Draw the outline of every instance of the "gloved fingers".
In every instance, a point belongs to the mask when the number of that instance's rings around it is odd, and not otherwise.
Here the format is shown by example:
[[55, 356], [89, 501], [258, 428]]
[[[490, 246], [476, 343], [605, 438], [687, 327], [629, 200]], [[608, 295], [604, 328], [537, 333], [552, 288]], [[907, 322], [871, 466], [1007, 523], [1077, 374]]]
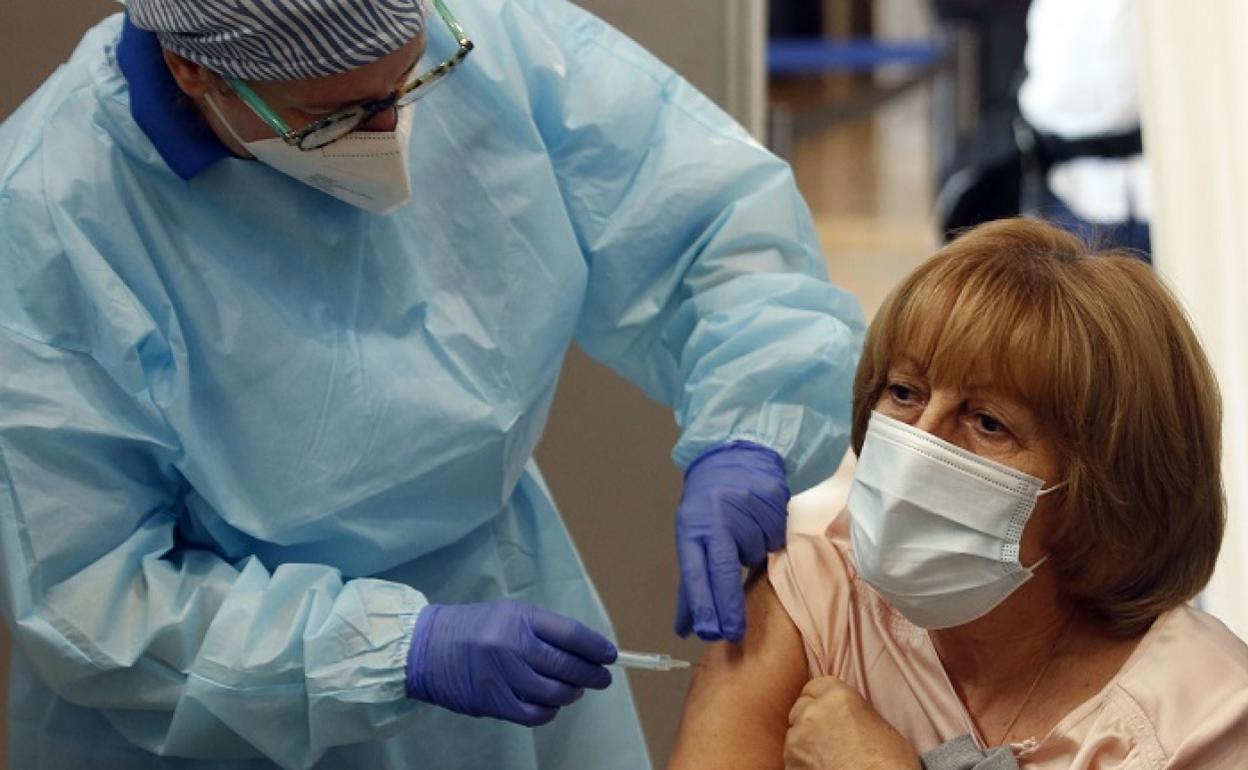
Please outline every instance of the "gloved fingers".
[[604, 689], [612, 683], [612, 675], [605, 667], [589, 662], [578, 656], [562, 650], [539, 639], [534, 639], [525, 653], [525, 661], [537, 674], [576, 688]]
[[788, 487], [782, 489], [783, 495], [772, 492], [755, 490], [751, 492], [756, 513], [754, 517], [765, 539], [765, 547], [767, 551], [775, 551], [784, 547], [786, 539]]
[[737, 551], [728, 543], [713, 543], [708, 548], [710, 582], [713, 592], [718, 622], [723, 637], [731, 641], [738, 642], [745, 636], [745, 605], [741, 574], [741, 567]]
[[474, 683], [469, 699], [462, 703], [440, 703], [458, 712], [472, 716], [497, 718], [530, 727], [546, 724], [556, 716], [558, 709], [549, 705], [528, 702], [514, 694], [510, 680], [515, 676], [501, 675], [494, 675]]
[[558, 712], [558, 708], [530, 703], [519, 699], [514, 699], [508, 706], [505, 712], [495, 716], [528, 727], [537, 727], [548, 723], [554, 719]]
[[556, 708], [568, 705], [579, 699], [583, 694], [583, 688], [573, 686], [542, 675], [531, 669], [514, 672], [509, 679], [509, 684], [514, 695], [520, 700], [533, 705]]
[[698, 637], [706, 641], [714, 641], [721, 638], [719, 618], [707, 568], [707, 559], [702, 542], [698, 540], [687, 540], [680, 543], [678, 552], [682, 582], [693, 622], [693, 629]]
[[737, 551], [736, 556], [740, 565], [751, 566], [758, 566], [766, 560], [768, 550], [766, 535], [762, 528], [752, 521], [746, 521], [731, 529], [735, 539]]
[[618, 654], [615, 645], [603, 636], [575, 619], [539, 608], [533, 608], [531, 618], [531, 626], [537, 638], [559, 649], [578, 656], [592, 663], [603, 665], [614, 662]]
[[693, 626], [692, 616], [684, 587], [683, 582], [678, 585], [677, 596], [677, 605], [674, 626], [675, 633], [682, 638], [687, 637], [692, 630]]

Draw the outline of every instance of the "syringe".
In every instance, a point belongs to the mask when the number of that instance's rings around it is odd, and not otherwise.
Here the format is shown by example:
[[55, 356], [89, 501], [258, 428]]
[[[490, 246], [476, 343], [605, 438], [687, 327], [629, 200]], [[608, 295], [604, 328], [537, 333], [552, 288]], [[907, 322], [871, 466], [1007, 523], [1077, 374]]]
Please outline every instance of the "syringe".
[[625, 668], [665, 671], [687, 668], [691, 666], [690, 662], [671, 658], [670, 655], [659, 653], [648, 653], [632, 651], [620, 650], [615, 664]]

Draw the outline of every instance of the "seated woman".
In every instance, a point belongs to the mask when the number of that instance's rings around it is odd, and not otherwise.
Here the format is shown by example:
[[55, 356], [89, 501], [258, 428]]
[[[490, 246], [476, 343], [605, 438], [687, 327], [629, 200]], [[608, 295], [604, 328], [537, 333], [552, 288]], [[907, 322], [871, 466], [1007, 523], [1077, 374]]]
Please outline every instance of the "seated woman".
[[1220, 406], [1216, 383], [1194, 334], [1176, 303], [1146, 265], [1131, 257], [1090, 253], [1072, 236], [1043, 223], [1012, 219], [982, 226], [961, 237], [917, 269], [890, 296], [871, 327], [855, 384], [852, 444], [859, 458], [847, 508], [821, 536], [794, 536], [748, 593], [748, 632], [743, 644], [713, 646], [689, 693], [671, 769], [690, 769], [983, 767], [1243, 770], [1248, 767], [1248, 647], [1215, 619], [1187, 604], [1215, 569], [1225, 518], [1220, 473]]

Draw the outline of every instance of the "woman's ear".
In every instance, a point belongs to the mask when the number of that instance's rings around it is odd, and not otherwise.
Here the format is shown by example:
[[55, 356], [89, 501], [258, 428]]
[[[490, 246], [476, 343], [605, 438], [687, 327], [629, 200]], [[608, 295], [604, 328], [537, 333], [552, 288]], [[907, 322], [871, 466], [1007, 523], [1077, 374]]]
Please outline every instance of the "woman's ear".
[[182, 91], [188, 96], [196, 100], [202, 97], [205, 93], [218, 87], [216, 84], [217, 78], [211, 71], [199, 64], [191, 61], [167, 49], [161, 49], [164, 59], [173, 77]]

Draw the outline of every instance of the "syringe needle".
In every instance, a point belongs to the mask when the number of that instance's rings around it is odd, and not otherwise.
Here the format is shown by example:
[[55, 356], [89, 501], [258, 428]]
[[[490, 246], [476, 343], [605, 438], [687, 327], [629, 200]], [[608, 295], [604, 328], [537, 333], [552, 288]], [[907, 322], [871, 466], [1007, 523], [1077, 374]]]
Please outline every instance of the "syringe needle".
[[660, 653], [649, 653], [620, 650], [615, 664], [627, 668], [661, 671], [666, 671], [674, 669], [681, 669], [691, 667], [689, 662], [677, 659], [672, 659], [669, 655]]

